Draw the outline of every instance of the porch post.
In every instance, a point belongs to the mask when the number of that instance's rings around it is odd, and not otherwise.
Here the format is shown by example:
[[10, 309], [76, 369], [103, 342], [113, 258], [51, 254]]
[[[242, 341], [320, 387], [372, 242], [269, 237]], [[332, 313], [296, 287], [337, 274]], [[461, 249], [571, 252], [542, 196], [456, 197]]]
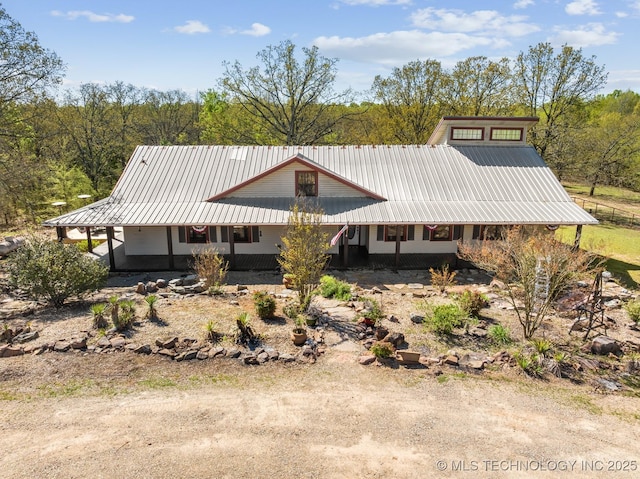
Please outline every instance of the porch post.
[[349, 232], [348, 227], [347, 229], [343, 235], [344, 236], [343, 243], [343, 265], [344, 267], [348, 267], [348, 262], [349, 240]]
[[88, 251], [89, 253], [93, 253], [92, 241], [91, 234], [91, 228], [87, 226], [86, 229], [86, 234], [88, 247]]
[[114, 229], [112, 226], [107, 226], [106, 229], [108, 248], [110, 271], [116, 271], [114, 251], [113, 247]]
[[171, 226], [167, 226], [166, 229], [167, 238], [168, 254], [168, 266], [170, 270], [175, 270], [174, 256], [172, 238], [172, 230]]
[[67, 234], [66, 227], [56, 226], [56, 230], [58, 242], [63, 242], [66, 237], [67, 239]]
[[401, 241], [401, 231], [404, 232], [404, 225], [396, 225], [396, 234], [395, 257], [395, 271], [397, 272], [400, 263]]
[[580, 224], [576, 226], [576, 232], [574, 241], [573, 250], [576, 251], [579, 249], [580, 245], [582, 231], [583, 225]]
[[230, 253], [230, 267], [232, 270], [235, 266], [235, 252], [234, 231], [234, 227], [232, 226], [228, 226], [229, 245]]

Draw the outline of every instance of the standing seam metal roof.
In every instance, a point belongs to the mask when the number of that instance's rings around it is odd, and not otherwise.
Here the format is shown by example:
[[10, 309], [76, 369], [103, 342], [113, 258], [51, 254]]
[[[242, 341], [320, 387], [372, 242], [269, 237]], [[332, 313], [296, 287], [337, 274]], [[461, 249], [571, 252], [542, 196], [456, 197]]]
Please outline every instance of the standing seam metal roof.
[[575, 204], [533, 148], [528, 146], [379, 145], [366, 146], [209, 146], [138, 146], [109, 198], [47, 221], [46, 225], [124, 225], [237, 224], [286, 224], [292, 198], [224, 198], [210, 202], [205, 201], [300, 154], [312, 162], [365, 189], [376, 193], [389, 201], [358, 197], [335, 198], [319, 197], [318, 201], [326, 212], [325, 223], [344, 224], [345, 219], [355, 224], [423, 223], [428, 224], [589, 224], [598, 222]]

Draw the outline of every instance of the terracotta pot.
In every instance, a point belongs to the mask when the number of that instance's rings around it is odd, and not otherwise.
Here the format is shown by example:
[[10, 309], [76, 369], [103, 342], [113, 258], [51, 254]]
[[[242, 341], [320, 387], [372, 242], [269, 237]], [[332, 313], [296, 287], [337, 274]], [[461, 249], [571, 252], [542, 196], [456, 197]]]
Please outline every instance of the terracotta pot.
[[293, 282], [292, 278], [284, 277], [283, 278], [283, 286], [288, 289], [291, 289]]
[[294, 344], [294, 345], [299, 346], [303, 345], [306, 341], [307, 339], [307, 335], [306, 331], [293, 330], [291, 333], [291, 338]]

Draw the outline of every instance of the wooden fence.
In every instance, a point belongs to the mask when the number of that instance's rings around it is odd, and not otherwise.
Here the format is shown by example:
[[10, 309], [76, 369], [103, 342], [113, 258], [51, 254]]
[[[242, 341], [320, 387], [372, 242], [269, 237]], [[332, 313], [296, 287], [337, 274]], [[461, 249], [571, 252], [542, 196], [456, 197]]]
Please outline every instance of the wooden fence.
[[623, 210], [619, 208], [613, 207], [597, 202], [583, 198], [571, 196], [574, 202], [580, 205], [585, 210], [601, 222], [607, 222], [629, 227], [634, 228], [640, 228], [640, 215]]

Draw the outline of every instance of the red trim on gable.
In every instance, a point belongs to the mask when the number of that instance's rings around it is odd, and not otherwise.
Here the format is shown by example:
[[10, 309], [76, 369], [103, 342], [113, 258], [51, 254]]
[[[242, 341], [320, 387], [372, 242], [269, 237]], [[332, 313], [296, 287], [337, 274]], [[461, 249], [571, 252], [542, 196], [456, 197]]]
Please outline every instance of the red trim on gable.
[[368, 197], [379, 200], [386, 201], [386, 198], [366, 189], [339, 176], [327, 169], [321, 167], [305, 158], [304, 156], [297, 154], [289, 159], [278, 164], [245, 181], [214, 196], [207, 199], [206, 201], [216, 201], [224, 198], [228, 196], [232, 193], [271, 174], [293, 163], [300, 163], [312, 170], [327, 176], [366, 195]]

